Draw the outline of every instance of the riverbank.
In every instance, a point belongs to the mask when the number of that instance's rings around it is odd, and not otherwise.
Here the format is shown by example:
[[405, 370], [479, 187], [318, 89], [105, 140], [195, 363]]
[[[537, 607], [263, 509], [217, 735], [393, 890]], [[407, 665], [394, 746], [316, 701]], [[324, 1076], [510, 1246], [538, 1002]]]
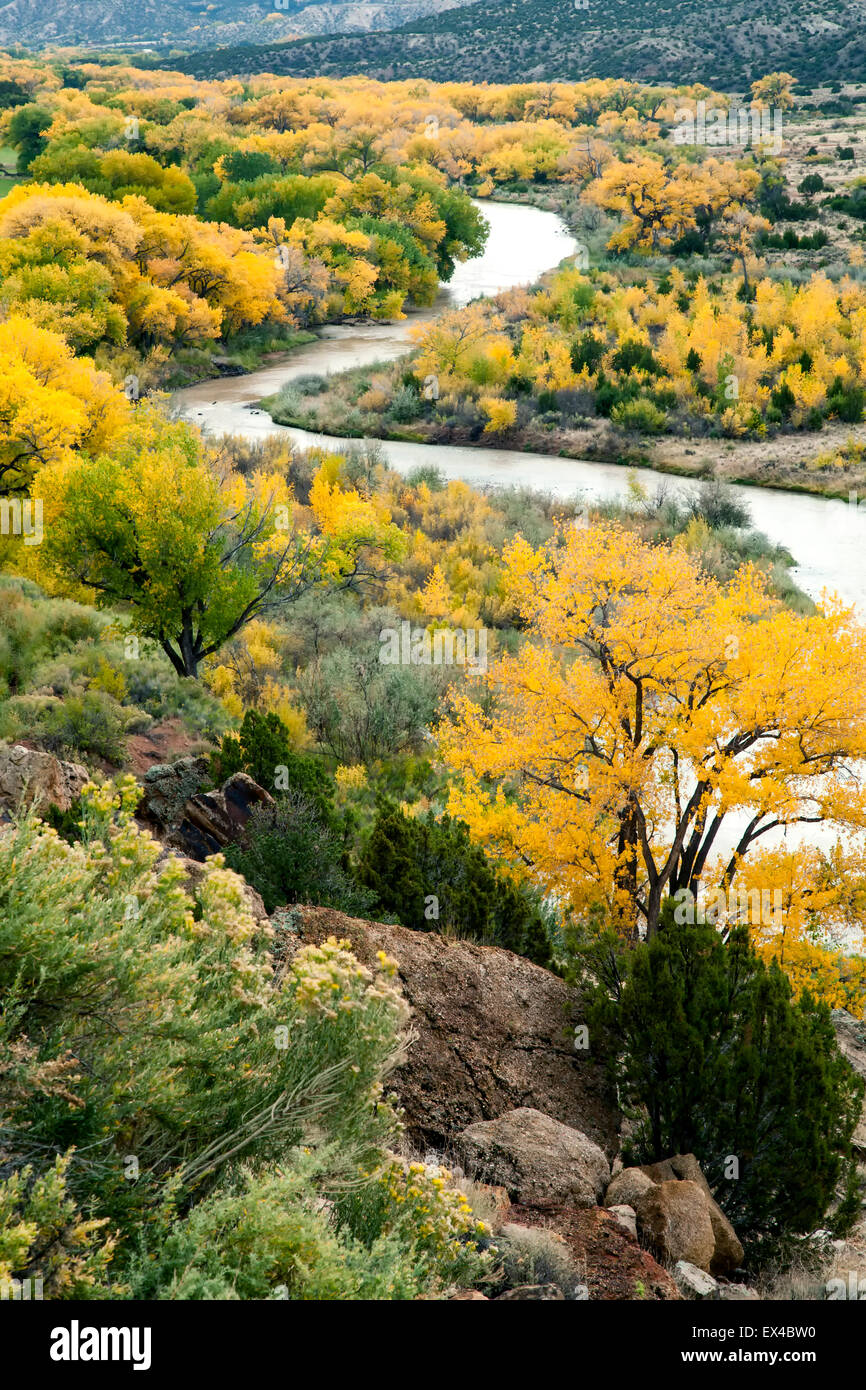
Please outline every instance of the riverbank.
[[167, 390], [174, 391], [198, 384], [236, 376], [249, 375], [270, 364], [277, 365], [289, 360], [296, 350], [318, 339], [315, 331], [299, 328], [276, 335], [252, 333], [239, 340], [226, 343], [217, 342], [204, 347], [178, 350], [170, 359], [165, 384]]
[[[801, 432], [781, 433], [759, 440], [705, 439], [643, 436], [616, 431], [607, 420], [594, 421], [579, 429], [553, 428], [533, 420], [526, 428], [503, 431], [493, 439], [480, 428], [471, 429], [411, 420], [405, 427], [384, 428], [372, 417], [365, 418], [363, 428], [347, 429], [316, 396], [301, 397], [301, 408], [292, 408], [292, 392], [285, 390], [256, 402], [278, 425], [350, 440], [371, 438], [386, 441], [464, 448], [489, 448], [493, 443], [514, 452], [602, 462], [630, 468], [641, 467], [687, 480], [722, 482], [848, 501], [852, 493], [866, 498], [866, 424], [830, 424], [812, 435]], [[363, 384], [378, 364], [372, 364], [365, 370]], [[366, 388], [377, 390], [375, 379]]]

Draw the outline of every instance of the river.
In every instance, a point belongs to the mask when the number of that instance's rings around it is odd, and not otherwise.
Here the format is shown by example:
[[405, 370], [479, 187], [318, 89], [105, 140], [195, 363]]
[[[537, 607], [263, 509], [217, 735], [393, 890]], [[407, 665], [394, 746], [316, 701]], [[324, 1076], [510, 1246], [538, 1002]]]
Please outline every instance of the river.
[[[323, 444], [338, 450], [347, 446], [344, 440], [276, 425], [256, 404], [295, 377], [312, 372], [324, 374], [379, 361], [392, 360], [409, 350], [411, 329], [482, 294], [531, 283], [575, 250], [575, 241], [556, 214], [525, 206], [481, 201], [479, 205], [490, 223], [490, 235], [484, 255], [458, 266], [450, 284], [443, 287], [433, 308], [411, 313], [400, 323], [325, 327], [316, 341], [303, 346], [281, 360], [246, 376], [221, 378], [176, 392], [175, 401], [183, 414], [210, 435], [236, 434], [251, 438], [284, 433], [303, 446]], [[866, 611], [866, 512], [843, 502], [794, 493], [739, 487], [734, 489], [748, 508], [755, 526], [774, 542], [786, 546], [796, 559], [795, 582], [814, 599], [829, 590]], [[381, 441], [381, 448], [393, 468], [405, 473], [420, 464], [435, 464], [446, 478], [460, 478], [477, 485], [525, 485], [560, 497], [613, 498], [623, 494], [627, 476], [620, 466], [508, 450]], [[669, 487], [678, 482], [646, 468], [637, 471], [651, 491], [664, 479]]]

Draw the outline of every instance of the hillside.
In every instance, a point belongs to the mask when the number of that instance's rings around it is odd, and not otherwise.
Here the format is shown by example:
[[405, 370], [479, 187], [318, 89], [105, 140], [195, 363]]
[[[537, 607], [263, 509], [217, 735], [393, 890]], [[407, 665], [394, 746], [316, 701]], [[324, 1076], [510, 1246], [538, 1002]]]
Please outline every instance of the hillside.
[[43, 6], [35, 0], [10, 0], [0, 6], [0, 44], [39, 48], [50, 45], [134, 51], [153, 49], [198, 49], [250, 43], [262, 45], [299, 36], [386, 29], [445, 10], [461, 0], [352, 0], [347, 3], [324, 3], [318, 0], [280, 0], [279, 4], [253, 0], [144, 0], [140, 4], [124, 0], [76, 0], [65, 6]]
[[705, 82], [724, 89], [740, 89], [763, 72], [782, 68], [811, 83], [832, 80], [862, 71], [866, 54], [866, 12], [857, 2], [807, 4], [802, 0], [777, 0], [756, 14], [755, 7], [738, 0], [723, 11], [707, 0], [670, 0], [662, 5], [645, 0], [581, 0], [567, 5], [558, 0], [501, 0], [496, 4], [455, 10], [418, 19], [391, 34], [306, 39], [289, 45], [199, 53], [187, 61], [185, 70], [200, 77], [261, 71], [294, 75], [363, 73], [388, 80], [405, 77], [501, 82], [623, 76], [646, 81]]

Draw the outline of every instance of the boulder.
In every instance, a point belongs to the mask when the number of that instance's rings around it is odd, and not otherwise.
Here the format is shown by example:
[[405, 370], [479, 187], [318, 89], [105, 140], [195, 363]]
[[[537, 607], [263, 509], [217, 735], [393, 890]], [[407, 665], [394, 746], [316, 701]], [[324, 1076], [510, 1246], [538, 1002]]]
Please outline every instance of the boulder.
[[727, 1274], [741, 1266], [744, 1258], [744, 1250], [732, 1225], [713, 1198], [712, 1192], [695, 1155], [690, 1153], [676, 1155], [652, 1165], [645, 1165], [640, 1171], [657, 1183], [674, 1180], [683, 1180], [695, 1183], [704, 1193], [713, 1229], [715, 1244], [714, 1254], [709, 1269], [715, 1275]]
[[456, 1148], [467, 1172], [504, 1187], [513, 1201], [536, 1206], [570, 1204], [580, 1207], [592, 1206], [599, 1202], [609, 1181], [609, 1164], [604, 1152], [583, 1133], [529, 1107], [520, 1107], [489, 1121], [480, 1121], [466, 1128], [456, 1140]]
[[565, 1301], [565, 1296], [560, 1288], [555, 1284], [541, 1284], [539, 1285], [524, 1285], [513, 1288], [500, 1295], [495, 1301]]
[[68, 811], [90, 778], [87, 769], [79, 764], [63, 761], [44, 751], [34, 750], [19, 744], [0, 744], [0, 814], [12, 814], [21, 806], [45, 809], [49, 806], [54, 806], [61, 811]]
[[487, 1296], [477, 1290], [468, 1290], [452, 1295], [449, 1301], [490, 1301]]
[[208, 760], [204, 757], [185, 757], [171, 764], [158, 764], [148, 769], [142, 779], [142, 799], [138, 808], [139, 819], [152, 826], [168, 845], [188, 858], [200, 861], [243, 838], [246, 825], [256, 806], [273, 804], [273, 798], [250, 777], [242, 773], [233, 774], [220, 788], [209, 791], [200, 790], [208, 781]]
[[[187, 800], [178, 833], [182, 837], [186, 836], [191, 846], [200, 851], [190, 856], [195, 858], [204, 857], [242, 839], [246, 825], [255, 809], [260, 806], [274, 804], [274, 798], [246, 774], [236, 773], [226, 781], [220, 790], [194, 795]], [[204, 846], [207, 853], [200, 854]]]
[[740, 1284], [720, 1284], [718, 1288], [717, 1297], [719, 1301], [761, 1301], [760, 1296], [756, 1290]]
[[608, 1208], [611, 1214], [632, 1236], [635, 1240], [637, 1239], [636, 1218], [636, 1212], [631, 1206], [624, 1204], [618, 1204]]
[[640, 1170], [655, 1183], [679, 1179], [695, 1182], [711, 1199], [712, 1193], [695, 1154], [690, 1153], [677, 1155], [650, 1165], [643, 1165]]
[[388, 1079], [403, 1105], [409, 1138], [420, 1149], [448, 1150], [454, 1137], [477, 1120], [489, 1120], [520, 1107], [529, 1107], [581, 1132], [612, 1157], [616, 1153], [620, 1115], [602, 1060], [573, 1047], [574, 1027], [584, 1018], [580, 995], [557, 976], [508, 951], [407, 928], [352, 919], [331, 909], [301, 906], [293, 910], [293, 933], [285, 933], [285, 960], [305, 943], [319, 944], [330, 935], [348, 939], [361, 963], [374, 966], [380, 949], [397, 960], [399, 980], [412, 1011], [413, 1039], [409, 1046], [407, 1063]]
[[717, 1281], [707, 1272], [684, 1260], [679, 1260], [673, 1268], [673, 1277], [677, 1286], [686, 1298], [699, 1300], [716, 1298], [718, 1291]]
[[141, 779], [142, 797], [138, 810], [138, 817], [163, 830], [177, 827], [183, 818], [185, 804], [189, 798], [195, 796], [209, 779], [209, 760], [203, 756], [181, 758], [172, 763], [159, 763], [147, 768]]
[[682, 1297], [670, 1274], [660, 1266], [649, 1252], [641, 1248], [610, 1212], [602, 1208], [566, 1208], [513, 1207], [510, 1214], [515, 1222], [552, 1231], [564, 1239], [591, 1300], [611, 1301], [618, 1300], [677, 1301]]
[[653, 1179], [647, 1175], [645, 1171], [639, 1168], [625, 1168], [614, 1178], [608, 1187], [604, 1199], [604, 1205], [608, 1208], [619, 1205], [626, 1205], [635, 1209], [639, 1201], [655, 1184]]
[[708, 1272], [715, 1249], [715, 1238], [705, 1195], [701, 1187], [691, 1181], [669, 1180], [655, 1185], [639, 1199], [636, 1209], [638, 1226], [642, 1236], [658, 1257], [673, 1265], [682, 1259]]

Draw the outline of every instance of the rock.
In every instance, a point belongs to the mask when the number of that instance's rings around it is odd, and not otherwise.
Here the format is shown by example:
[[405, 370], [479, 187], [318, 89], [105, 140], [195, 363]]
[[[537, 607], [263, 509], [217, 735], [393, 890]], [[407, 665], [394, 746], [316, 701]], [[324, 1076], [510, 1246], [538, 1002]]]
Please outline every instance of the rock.
[[624, 1169], [611, 1181], [604, 1198], [604, 1205], [609, 1208], [618, 1205], [626, 1205], [636, 1210], [638, 1201], [656, 1184], [643, 1169], [633, 1167]]
[[[169, 860], [175, 860], [183, 867], [185, 875], [184, 887], [195, 901], [199, 901], [198, 888], [206, 872], [206, 865], [200, 862], [177, 854], [169, 848], [165, 848], [159, 855], [155, 867], [159, 872]], [[262, 898], [253, 887], [241, 878], [243, 895], [247, 906], [255, 921], [264, 926], [270, 922]]]
[[637, 1240], [636, 1217], [636, 1212], [631, 1206], [624, 1204], [618, 1204], [608, 1208], [612, 1216]]
[[715, 1238], [704, 1191], [693, 1181], [668, 1180], [654, 1186], [640, 1198], [636, 1207], [638, 1227], [642, 1236], [659, 1258], [671, 1263], [684, 1260], [708, 1272], [715, 1250]]
[[643, 1165], [640, 1170], [656, 1184], [672, 1180], [686, 1180], [694, 1182], [701, 1187], [707, 1196], [712, 1198], [711, 1190], [695, 1155], [690, 1154], [679, 1154], [651, 1165]]
[[476, 1290], [465, 1290], [454, 1295], [447, 1301], [490, 1301], [486, 1295]]
[[717, 1297], [720, 1301], [761, 1301], [760, 1296], [757, 1291], [741, 1284], [720, 1284], [718, 1288]]
[[599, 1201], [609, 1181], [609, 1164], [604, 1152], [583, 1133], [529, 1107], [520, 1107], [489, 1121], [480, 1121], [466, 1128], [456, 1140], [456, 1149], [469, 1173], [477, 1173], [482, 1180], [504, 1185], [511, 1199], [523, 1204], [539, 1206], [571, 1203], [579, 1207], [593, 1206]]
[[500, 1295], [495, 1301], [531, 1300], [536, 1301], [565, 1301], [565, 1296], [560, 1288], [554, 1284], [541, 1284], [539, 1285], [524, 1285], [511, 1289]]
[[222, 355], [214, 355], [211, 359], [211, 364], [220, 375], [225, 376], [238, 376], [246, 374], [246, 369], [243, 364], [232, 358]]
[[[838, 1046], [857, 1074], [866, 1080], [866, 1023], [859, 1021], [845, 1009], [833, 1009], [831, 1013], [831, 1019], [834, 1029]], [[866, 1097], [864, 1100], [863, 1109], [852, 1139], [852, 1146], [861, 1154], [866, 1154]]]
[[728, 1274], [741, 1267], [744, 1259], [744, 1249], [731, 1223], [711, 1197], [707, 1199], [715, 1243], [714, 1252], [709, 1271], [715, 1275]]
[[[242, 839], [246, 825], [257, 805], [274, 805], [274, 798], [246, 774], [236, 773], [226, 781], [221, 790], [194, 795], [187, 800], [184, 807], [184, 816], [178, 832], [181, 837], [187, 836], [191, 844], [200, 850], [202, 845], [207, 846], [207, 853], [215, 853], [230, 843], [234, 843]], [[192, 854], [197, 859], [201, 854]]]
[[21, 806], [34, 806], [43, 810], [53, 805], [61, 811], [68, 811], [89, 779], [88, 769], [78, 764], [60, 760], [50, 753], [31, 749], [19, 744], [0, 744], [0, 813], [12, 814]]
[[673, 1269], [673, 1277], [678, 1287], [685, 1297], [691, 1299], [710, 1299], [717, 1296], [718, 1284], [714, 1278], [703, 1270], [684, 1260], [678, 1260]]
[[676, 1155], [652, 1165], [644, 1165], [639, 1171], [656, 1183], [676, 1180], [689, 1181], [700, 1187], [705, 1196], [715, 1239], [715, 1249], [709, 1269], [715, 1275], [727, 1274], [740, 1267], [744, 1258], [744, 1250], [732, 1225], [713, 1198], [712, 1192], [695, 1155], [690, 1153]]
[[204, 757], [185, 757], [171, 764], [158, 764], [148, 769], [142, 779], [143, 796], [138, 808], [138, 818], [154, 827], [168, 845], [188, 858], [200, 861], [243, 838], [246, 825], [256, 806], [273, 804], [273, 798], [250, 777], [242, 773], [233, 774], [220, 789], [201, 791], [208, 778], [208, 760]]
[[138, 808], [139, 818], [152, 823], [161, 829], [170, 829], [179, 825], [184, 813], [184, 807], [188, 799], [198, 793], [209, 777], [209, 763], [205, 756], [181, 758], [172, 763], [158, 763], [148, 768], [141, 777], [142, 799]]
[[510, 1216], [519, 1224], [544, 1228], [560, 1235], [564, 1240], [586, 1287], [590, 1300], [620, 1300], [677, 1301], [682, 1297], [669, 1273], [658, 1264], [651, 1254], [636, 1243], [609, 1211], [602, 1208], [577, 1208], [569, 1206], [557, 1208], [513, 1207]]
[[620, 1115], [602, 1061], [573, 1047], [573, 1029], [583, 1016], [579, 994], [549, 972], [508, 951], [398, 926], [360, 921], [327, 908], [298, 907], [292, 917], [298, 936], [286, 934], [286, 960], [304, 943], [320, 943], [330, 935], [348, 939], [362, 964], [376, 965], [376, 953], [382, 949], [397, 960], [404, 994], [412, 1009], [414, 1038], [409, 1047], [407, 1063], [388, 1079], [403, 1105], [409, 1138], [420, 1149], [449, 1149], [454, 1136], [476, 1121], [492, 1119], [518, 1107], [530, 1107], [580, 1131], [612, 1157], [616, 1150]]

